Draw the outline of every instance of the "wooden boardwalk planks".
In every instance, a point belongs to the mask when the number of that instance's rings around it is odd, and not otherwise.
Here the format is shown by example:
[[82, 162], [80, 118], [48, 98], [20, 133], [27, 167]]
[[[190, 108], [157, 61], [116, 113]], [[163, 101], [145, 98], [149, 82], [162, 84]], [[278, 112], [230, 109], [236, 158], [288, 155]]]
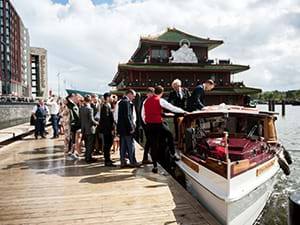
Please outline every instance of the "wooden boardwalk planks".
[[[137, 169], [125, 169], [104, 167], [103, 158], [92, 164], [86, 164], [83, 160], [77, 161], [66, 159], [63, 153], [63, 140], [40, 139], [35, 141], [32, 136], [16, 142], [0, 149], [0, 224], [85, 224], [136, 225], [167, 225], [171, 224], [192, 225], [214, 225], [218, 224], [208, 212], [168, 174], [160, 167], [160, 174], [152, 174], [150, 165]], [[141, 160], [142, 150], [136, 150], [137, 159]], [[118, 155], [114, 154], [114, 158], [118, 159]]]

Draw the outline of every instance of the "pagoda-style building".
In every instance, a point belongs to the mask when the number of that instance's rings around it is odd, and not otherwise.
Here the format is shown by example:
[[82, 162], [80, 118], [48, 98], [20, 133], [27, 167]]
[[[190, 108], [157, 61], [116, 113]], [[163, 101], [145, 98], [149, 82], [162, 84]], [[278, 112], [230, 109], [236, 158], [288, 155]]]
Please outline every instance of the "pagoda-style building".
[[142, 94], [146, 92], [147, 87], [161, 85], [165, 88], [165, 92], [171, 91], [171, 82], [178, 77], [182, 82], [182, 86], [188, 88], [191, 92], [197, 84], [206, 80], [211, 79], [215, 81], [216, 87], [211, 91], [206, 94], [206, 104], [217, 104], [222, 103], [243, 105], [248, 98], [247, 95], [261, 92], [261, 90], [253, 88], [247, 87], [241, 82], [232, 82], [233, 75], [249, 69], [249, 66], [244, 65], [234, 64], [229, 60], [213, 60], [208, 58], [208, 52], [222, 44], [223, 40], [212, 40], [208, 38], [202, 38], [185, 33], [174, 28], [168, 28], [165, 32], [157, 36], [150, 36], [141, 38], [137, 49], [127, 63], [118, 65], [118, 71], [114, 77], [110, 85], [115, 87], [114, 93], [121, 93], [128, 88], [132, 88]]

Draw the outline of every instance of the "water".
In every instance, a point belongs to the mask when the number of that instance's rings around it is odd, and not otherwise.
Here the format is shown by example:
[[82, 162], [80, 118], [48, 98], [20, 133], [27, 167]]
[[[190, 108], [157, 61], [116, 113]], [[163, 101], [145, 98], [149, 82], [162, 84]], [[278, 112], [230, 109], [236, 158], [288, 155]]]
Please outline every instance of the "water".
[[[300, 173], [299, 169], [300, 167], [300, 123], [299, 119], [300, 111], [300, 106], [296, 106], [286, 105], [286, 113], [285, 117], [281, 117], [281, 106], [276, 104], [276, 112], [279, 112], [278, 119], [276, 122], [277, 131], [277, 135], [282, 143], [285, 147], [291, 154], [294, 163], [290, 166], [291, 172], [290, 176], [285, 176], [281, 170], [277, 176], [277, 182], [274, 187], [274, 190], [269, 200], [264, 209], [262, 214], [255, 224], [256, 225], [284, 225], [288, 224], [288, 197], [290, 193], [297, 190], [300, 191], [300, 181], [299, 177]], [[262, 109], [267, 110], [268, 106], [266, 105], [259, 105], [258, 108]]]

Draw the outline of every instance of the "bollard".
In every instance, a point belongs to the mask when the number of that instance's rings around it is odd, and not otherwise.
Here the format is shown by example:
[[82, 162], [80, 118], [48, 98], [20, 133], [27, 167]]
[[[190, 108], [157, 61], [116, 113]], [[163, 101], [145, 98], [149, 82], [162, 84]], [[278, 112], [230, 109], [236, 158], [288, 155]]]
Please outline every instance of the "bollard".
[[299, 225], [300, 223], [300, 193], [299, 191], [297, 192], [293, 192], [289, 197], [289, 208], [288, 221], [288, 225]]
[[282, 100], [282, 116], [285, 116], [285, 100]]

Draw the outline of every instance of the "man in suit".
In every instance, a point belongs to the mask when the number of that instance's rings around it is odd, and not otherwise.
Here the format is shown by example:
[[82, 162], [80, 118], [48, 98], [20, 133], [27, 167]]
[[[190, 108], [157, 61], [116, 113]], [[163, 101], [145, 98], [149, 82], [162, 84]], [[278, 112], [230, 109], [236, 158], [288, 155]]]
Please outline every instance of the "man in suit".
[[46, 131], [45, 133], [46, 118], [49, 112], [48, 107], [44, 104], [44, 100], [40, 98], [39, 103], [40, 104], [35, 105], [32, 111], [33, 118], [35, 119], [35, 138], [37, 139], [39, 134], [42, 138], [46, 138], [45, 135]]
[[70, 141], [68, 147], [68, 151], [70, 154], [73, 150], [71, 149], [75, 149], [76, 138], [76, 134], [79, 129], [80, 131], [81, 123], [80, 125], [79, 110], [79, 100], [81, 96], [80, 94], [80, 96], [76, 94], [70, 94], [67, 98], [66, 97], [67, 103], [66, 105], [69, 111], [70, 117], [69, 115], [70, 135]]
[[102, 134], [103, 134], [104, 144], [104, 150], [105, 166], [114, 166], [113, 162], [110, 158], [110, 152], [113, 140], [113, 136], [112, 134], [114, 122], [113, 114], [111, 108], [111, 102], [110, 93], [105, 93], [104, 96], [103, 102], [104, 100], [104, 102], [101, 108], [100, 116], [99, 129]]
[[139, 165], [136, 160], [135, 155], [134, 137], [135, 127], [136, 127], [134, 122], [133, 111], [133, 106], [132, 102], [134, 99], [136, 95], [136, 93], [133, 89], [129, 89], [126, 93], [126, 94], [121, 100], [118, 104], [118, 110], [117, 127], [117, 131], [120, 136], [120, 154], [121, 168], [127, 167], [125, 157], [127, 151], [130, 162], [130, 165], [127, 166], [132, 167], [138, 167]]
[[91, 103], [90, 105], [93, 110], [93, 116], [95, 117], [99, 110], [98, 96], [96, 94], [92, 94], [91, 97]]
[[92, 158], [92, 153], [94, 149], [95, 132], [96, 126], [98, 123], [94, 118], [93, 114], [93, 110], [90, 105], [91, 101], [91, 99], [90, 95], [86, 95], [84, 98], [84, 102], [85, 102], [84, 106], [80, 108], [80, 114], [81, 130], [85, 144], [86, 149], [85, 154], [85, 159], [87, 163], [91, 163], [96, 161], [96, 159]]
[[[172, 83], [172, 85], [171, 85], [173, 89], [170, 93], [168, 98], [168, 102], [169, 102], [173, 105], [185, 110], [187, 110], [187, 101], [190, 96], [189, 90], [186, 88], [182, 88], [182, 85], [181, 80], [177, 79], [175, 79]], [[174, 119], [175, 137], [175, 141], [178, 141], [178, 117], [180, 116], [179, 114], [175, 114]]]
[[188, 111], [190, 111], [201, 110], [205, 105], [204, 101], [205, 91], [209, 91], [213, 89], [215, 85], [213, 80], [208, 79], [205, 83], [201, 84], [198, 85], [193, 91], [190, 98], [188, 100]]

